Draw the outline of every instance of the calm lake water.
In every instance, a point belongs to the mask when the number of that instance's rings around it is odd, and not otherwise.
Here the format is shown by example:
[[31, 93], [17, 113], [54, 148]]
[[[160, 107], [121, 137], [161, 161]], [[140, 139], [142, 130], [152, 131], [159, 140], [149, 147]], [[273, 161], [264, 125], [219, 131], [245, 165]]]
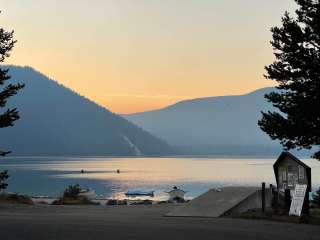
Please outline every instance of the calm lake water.
[[[94, 188], [100, 197], [105, 197], [124, 198], [124, 193], [130, 189], [155, 190], [155, 199], [167, 199], [166, 191], [170, 190], [173, 185], [179, 186], [188, 192], [187, 197], [192, 198], [206, 191], [210, 188], [229, 186], [237, 186], [241, 185], [252, 186], [259, 186], [263, 182], [275, 184], [275, 180], [272, 166], [275, 159], [200, 158], [116, 158], [94, 157], [13, 157], [1, 159], [0, 164], [0, 169], [8, 169], [10, 174], [8, 191], [34, 195], [45, 195], [54, 197], [61, 195], [67, 185], [79, 183], [83, 187]], [[312, 167], [312, 183], [314, 188], [320, 187], [320, 162], [309, 159], [303, 161]], [[115, 173], [117, 169], [120, 169], [120, 174]], [[86, 173], [81, 173], [82, 168]]]

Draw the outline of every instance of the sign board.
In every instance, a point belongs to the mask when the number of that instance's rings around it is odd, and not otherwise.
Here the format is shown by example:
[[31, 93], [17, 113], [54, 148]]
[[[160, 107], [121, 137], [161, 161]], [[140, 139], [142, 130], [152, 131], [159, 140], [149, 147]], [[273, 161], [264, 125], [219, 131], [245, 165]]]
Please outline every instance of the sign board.
[[306, 194], [307, 185], [302, 185], [296, 184], [290, 208], [289, 215], [301, 216], [303, 205]]

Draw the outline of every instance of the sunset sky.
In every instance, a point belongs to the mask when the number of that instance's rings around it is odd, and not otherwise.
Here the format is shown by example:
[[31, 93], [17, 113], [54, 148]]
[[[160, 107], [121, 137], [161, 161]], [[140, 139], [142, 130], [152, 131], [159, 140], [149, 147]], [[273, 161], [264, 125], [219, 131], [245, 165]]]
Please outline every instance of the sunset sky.
[[269, 43], [271, 39], [270, 27], [280, 24], [280, 20], [285, 10], [294, 11], [295, 5], [294, 0], [76, 0], [0, 0], [0, 26], [8, 30], [13, 29], [18, 42], [6, 64], [30, 66], [70, 88], [118, 113], [130, 113], [159, 108], [181, 100], [200, 97], [245, 93], [263, 87], [274, 84], [263, 78], [264, 66], [273, 61], [272, 49]]

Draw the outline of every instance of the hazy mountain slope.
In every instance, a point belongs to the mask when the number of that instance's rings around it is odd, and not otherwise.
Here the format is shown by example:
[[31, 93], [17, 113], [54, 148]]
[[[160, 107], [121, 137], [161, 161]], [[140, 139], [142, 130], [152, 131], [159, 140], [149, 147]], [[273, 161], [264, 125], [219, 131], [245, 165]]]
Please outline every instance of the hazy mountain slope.
[[155, 137], [119, 116], [112, 113], [104, 108], [49, 79], [45, 76], [28, 67], [10, 67], [10, 71], [13, 81], [18, 81], [26, 84], [25, 88], [17, 95], [13, 97], [9, 100], [10, 105], [17, 106], [21, 114], [21, 119], [17, 122], [13, 128], [0, 129], [0, 148], [12, 150], [16, 154], [55, 155], [136, 155], [141, 153], [143, 155], [159, 155], [172, 153], [173, 149], [165, 142]]
[[200, 146], [204, 148], [211, 146], [218, 146], [226, 148], [231, 147], [238, 148], [242, 146], [251, 147], [260, 147], [264, 148], [268, 147], [280, 146], [275, 142], [271, 141], [269, 137], [259, 129], [257, 122], [261, 115], [260, 111], [273, 108], [264, 98], [264, 94], [271, 91], [273, 88], [264, 88], [248, 94], [236, 96], [229, 96], [204, 98], [182, 101], [160, 110], [126, 115], [124, 117], [151, 133], [164, 139], [171, 144], [181, 146]]

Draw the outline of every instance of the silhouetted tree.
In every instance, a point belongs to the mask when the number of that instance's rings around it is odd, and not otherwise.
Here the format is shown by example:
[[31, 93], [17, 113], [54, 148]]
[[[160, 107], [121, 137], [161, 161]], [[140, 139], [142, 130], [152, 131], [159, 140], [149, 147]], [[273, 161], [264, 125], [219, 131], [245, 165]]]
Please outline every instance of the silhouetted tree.
[[[262, 112], [262, 118], [258, 123], [261, 129], [267, 133], [273, 139], [279, 139], [286, 150], [297, 148], [298, 149], [311, 149], [312, 146], [319, 147], [320, 143], [320, 111], [319, 100], [320, 90], [319, 86], [320, 82], [320, 4], [319, 0], [295, 0], [299, 6], [296, 12], [297, 16], [294, 20], [287, 11], [282, 19], [282, 26], [272, 28], [273, 40], [271, 41], [276, 59], [271, 65], [265, 67], [267, 73], [264, 77], [278, 82], [277, 91], [265, 95], [265, 98], [282, 112]], [[313, 157], [320, 159], [320, 152], [318, 148]]]
[[[9, 69], [4, 69], [0, 67], [0, 87], [3, 86], [0, 90], [0, 109], [5, 107], [7, 102], [8, 98], [16, 94], [25, 85], [21, 84], [5, 84], [10, 78], [8, 73]], [[13, 31], [10, 32], [6, 31], [2, 28], [0, 28], [0, 62], [2, 63], [6, 58], [10, 56], [10, 53], [16, 42], [13, 38]], [[11, 109], [7, 109], [3, 112], [0, 112], [0, 128], [4, 128], [6, 127], [13, 126], [13, 122], [20, 118], [16, 107]], [[8, 186], [4, 181], [9, 177], [7, 171], [0, 171], [0, 191]], [[11, 151], [4, 151], [0, 150], [0, 156], [4, 156]]]

